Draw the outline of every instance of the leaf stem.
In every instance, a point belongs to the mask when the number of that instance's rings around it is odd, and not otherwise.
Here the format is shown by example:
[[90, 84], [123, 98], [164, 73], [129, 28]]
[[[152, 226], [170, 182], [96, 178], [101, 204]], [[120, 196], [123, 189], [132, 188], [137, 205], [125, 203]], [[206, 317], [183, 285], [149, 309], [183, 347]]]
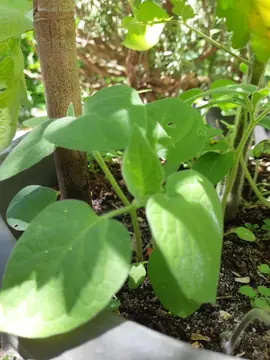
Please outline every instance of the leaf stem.
[[199, 30], [190, 25], [187, 24], [187, 22], [183, 22], [184, 25], [188, 28], [194, 32], [198, 35], [202, 37], [210, 43], [216, 47], [223, 50], [235, 58], [244, 63], [247, 65], [250, 65], [250, 62], [246, 59], [238, 55], [220, 43], [216, 41]]
[[143, 261], [143, 251], [141, 235], [140, 229], [136, 212], [136, 208], [133, 208], [130, 212], [134, 233], [134, 234], [136, 241], [136, 250], [137, 262], [139, 262]]
[[226, 185], [222, 200], [222, 205], [223, 213], [226, 213], [225, 212], [227, 201], [228, 196], [231, 191], [237, 174], [237, 170], [241, 155], [244, 147], [246, 143], [253, 131], [254, 127], [255, 126], [254, 121], [251, 121], [239, 144], [239, 145], [236, 150], [234, 162], [231, 172], [226, 182]]
[[251, 188], [257, 197], [260, 202], [264, 205], [268, 207], [270, 207], [270, 203], [266, 200], [258, 188], [251, 175], [247, 167], [246, 163], [243, 158], [243, 156], [241, 153], [240, 159], [240, 163], [244, 172], [244, 174], [246, 178], [249, 183]]
[[[136, 205], [133, 203], [130, 204], [119, 209], [108, 212], [108, 213], [101, 216], [104, 219], [108, 219], [113, 218], [126, 213], [130, 213], [130, 212], [135, 210], [136, 212]], [[135, 234], [135, 229], [134, 232]]]
[[[93, 152], [94, 157], [110, 183], [115, 192], [126, 207], [111, 212], [106, 216], [111, 217], [116, 216], [122, 214], [126, 212], [130, 213], [132, 223], [135, 237], [136, 241], [136, 251], [137, 261], [139, 262], [143, 260], [142, 240], [136, 212], [137, 206], [133, 203], [131, 204], [125, 195], [112, 174], [101, 155], [98, 151]], [[114, 213], [114, 215], [111, 214]]]
[[[190, 25], [187, 22], [179, 20], [174, 20], [170, 18], [166, 20], [157, 21], [153, 21], [149, 23], [150, 25], [172, 23], [178, 23], [182, 24], [188, 28], [192, 31], [193, 31], [198, 35], [202, 37], [210, 43], [216, 47], [226, 52], [235, 58], [244, 63], [247, 65], [251, 65], [251, 63], [247, 59], [240, 56], [235, 53], [220, 43], [208, 36], [204, 33]], [[129, 2], [131, 1], [133, 0], [129, 0]]]
[[100, 153], [101, 152], [95, 151], [94, 150], [93, 155], [94, 157], [110, 183], [112, 186], [112, 187], [117, 195], [126, 207], [127, 206], [131, 204], [125, 195], [116, 181], [113, 175], [107, 166], [103, 158]]

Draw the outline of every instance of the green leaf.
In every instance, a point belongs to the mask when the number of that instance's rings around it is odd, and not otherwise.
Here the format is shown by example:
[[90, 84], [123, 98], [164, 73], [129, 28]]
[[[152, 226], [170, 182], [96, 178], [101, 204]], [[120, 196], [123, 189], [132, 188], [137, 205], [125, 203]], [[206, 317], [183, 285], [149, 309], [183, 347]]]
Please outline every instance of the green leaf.
[[265, 116], [259, 123], [259, 125], [264, 127], [265, 129], [270, 130], [270, 116]]
[[37, 126], [49, 120], [48, 116], [43, 116], [41, 117], [35, 117], [25, 120], [23, 123], [24, 126], [32, 128]]
[[239, 70], [244, 74], [248, 74], [248, 65], [245, 63], [241, 62], [239, 66]]
[[190, 5], [187, 5], [185, 0], [171, 0], [171, 3], [174, 5], [172, 11], [174, 14], [179, 16], [183, 18], [183, 20], [187, 20], [191, 18], [195, 15], [193, 10]]
[[[167, 177], [178, 168], [180, 163], [191, 159], [199, 154], [203, 147], [206, 139], [206, 134], [204, 122], [199, 112], [185, 102], [176, 98], [167, 98], [150, 103], [146, 105], [148, 118], [151, 118], [154, 123], [158, 121], [166, 133], [171, 138], [173, 145], [168, 142], [164, 144], [162, 132], [160, 140], [158, 139], [159, 144], [162, 140], [163, 155], [167, 162], [164, 167], [165, 175]], [[153, 130], [153, 126], [148, 124], [148, 135], [151, 140]]]
[[222, 131], [220, 128], [213, 127], [207, 124], [205, 125], [206, 131], [206, 135], [208, 139], [210, 138], [214, 138], [214, 137], [222, 135], [223, 132]]
[[163, 182], [163, 170], [158, 157], [151, 147], [147, 139], [135, 125], [134, 127], [132, 136], [129, 144], [124, 154], [122, 168], [123, 177], [130, 192], [136, 199], [144, 199], [156, 193], [161, 191], [161, 187]]
[[257, 297], [257, 295], [256, 291], [253, 290], [253, 288], [247, 285], [246, 285], [239, 287], [239, 293], [248, 297], [253, 298]]
[[217, 7], [217, 15], [222, 18], [225, 17], [226, 19], [228, 30], [233, 32], [232, 44], [234, 48], [243, 48], [248, 42], [250, 40], [252, 49], [255, 53], [258, 60], [262, 63], [267, 63], [270, 56], [269, 43], [269, 33], [268, 35], [270, 6], [269, 1], [265, 0], [240, 0], [236, 1], [226, 0], [219, 0]]
[[257, 144], [255, 146], [253, 149], [253, 154], [254, 158], [259, 159], [265, 157], [270, 157], [270, 139], [265, 139], [267, 140], [263, 140]]
[[47, 206], [56, 201], [57, 197], [57, 192], [49, 188], [44, 187], [35, 185], [31, 185], [24, 188], [13, 198], [8, 207], [6, 214], [8, 224], [12, 227], [19, 231], [25, 231], [31, 221]]
[[254, 107], [258, 104], [258, 102], [270, 95], [270, 89], [268, 88], [262, 88], [264, 89], [260, 89], [252, 94], [252, 103]]
[[33, 25], [32, 21], [27, 17], [22, 9], [18, 9], [14, 7], [10, 7], [9, 5], [5, 4], [0, 4], [0, 25], [1, 29], [0, 38], [0, 42], [16, 37], [23, 33], [32, 29]]
[[[227, 87], [228, 86], [235, 86], [236, 84], [235, 82], [229, 79], [220, 79], [215, 81], [210, 85], [210, 89], [218, 89], [222, 88], [223, 89]], [[231, 99], [228, 98], [228, 103], [219, 103], [218, 105], [222, 110], [226, 111], [226, 110], [235, 108], [238, 105], [236, 104], [231, 102]], [[212, 98], [215, 99], [220, 99], [220, 93], [214, 91], [212, 94]]]
[[208, 152], [197, 159], [192, 168], [197, 171], [204, 175], [207, 179], [211, 181], [214, 186], [216, 184], [224, 178], [233, 164], [233, 152], [229, 152], [225, 154], [221, 154], [213, 152]]
[[157, 194], [148, 200], [146, 208], [146, 214], [155, 242], [155, 248], [150, 257], [148, 264], [148, 275], [155, 292], [164, 307], [177, 316], [186, 317], [196, 310], [202, 303], [215, 302], [219, 274], [223, 229], [223, 222], [221, 206], [213, 185], [202, 175], [193, 170], [187, 170], [175, 174], [169, 177], [166, 186], [166, 194]]
[[269, 301], [268, 303], [265, 299], [261, 298], [256, 298], [252, 300], [252, 306], [255, 307], [269, 310], [270, 308]]
[[135, 289], [141, 285], [144, 281], [146, 276], [146, 271], [144, 266], [143, 263], [134, 263], [136, 264], [132, 264], [129, 274], [129, 276], [128, 285], [130, 289]]
[[48, 206], [40, 214], [36, 216], [22, 236], [11, 254], [5, 271], [2, 290], [0, 296], [1, 331], [25, 337], [36, 338], [48, 337], [69, 331], [87, 322], [108, 305], [113, 295], [121, 288], [129, 273], [131, 256], [131, 243], [128, 231], [122, 224], [116, 221], [98, 217], [86, 203], [75, 200], [65, 200]]
[[0, 68], [1, 80], [3, 88], [0, 92], [0, 152], [9, 146], [15, 134], [16, 130], [20, 106], [22, 86], [24, 82], [23, 74], [24, 64], [23, 56], [20, 47], [20, 39], [15, 38], [8, 41], [0, 53]]
[[28, 11], [32, 8], [33, 2], [32, 4], [32, 0], [1, 0], [1, 5], [4, 5], [9, 8], [16, 9], [24, 13]]
[[240, 239], [251, 242], [255, 241], [256, 239], [255, 235], [249, 230], [247, 228], [243, 227], [238, 227], [232, 230], [232, 232], [236, 234]]
[[140, 129], [145, 130], [146, 126], [146, 112], [145, 107], [136, 91], [128, 86], [121, 85], [117, 85], [102, 90], [87, 99], [84, 105], [83, 116], [76, 118], [64, 118], [57, 120], [50, 125], [45, 133], [45, 138], [52, 143], [61, 147], [89, 152], [96, 151], [104, 151], [121, 150], [125, 149], [128, 144], [132, 131], [133, 124], [136, 124]]
[[270, 268], [268, 264], [262, 264], [258, 266], [258, 269], [261, 273], [266, 274], [270, 274]]
[[107, 307], [108, 310], [115, 312], [119, 311], [119, 306], [120, 308], [121, 303], [118, 299], [114, 299], [115, 298], [111, 299], [111, 300], [108, 306]]
[[49, 120], [36, 127], [23, 138], [22, 140], [6, 158], [0, 167], [0, 181], [5, 180], [31, 167], [39, 162], [44, 158], [48, 156], [53, 153], [54, 149], [54, 145], [45, 140], [43, 134], [47, 127], [51, 124], [53, 120]]
[[69, 117], [74, 117], [76, 116], [74, 107], [73, 103], [70, 103], [70, 105], [68, 107], [66, 116]]
[[257, 289], [262, 296], [269, 297], [270, 299], [270, 288], [269, 288], [265, 286], [258, 286]]
[[201, 89], [197, 88], [193, 88], [186, 91], [179, 95], [179, 99], [180, 99], [186, 102], [191, 105], [194, 101], [193, 100], [189, 100], [191, 99], [195, 96], [199, 96], [197, 95], [201, 94], [203, 98], [203, 93]]
[[204, 149], [203, 147], [202, 153], [209, 152], [215, 152], [227, 153], [230, 149], [230, 147], [227, 140], [226, 139], [222, 139], [220, 140], [208, 140], [205, 144]]
[[144, 51], [148, 50], [157, 44], [164, 27], [164, 23], [156, 24], [151, 24], [152, 22], [157, 21], [164, 21], [169, 18], [165, 10], [156, 4], [149, 1], [145, 1], [140, 5], [136, 11], [136, 18], [130, 17], [125, 17], [123, 21], [122, 25], [127, 31], [127, 33], [123, 45], [131, 49], [138, 51]]

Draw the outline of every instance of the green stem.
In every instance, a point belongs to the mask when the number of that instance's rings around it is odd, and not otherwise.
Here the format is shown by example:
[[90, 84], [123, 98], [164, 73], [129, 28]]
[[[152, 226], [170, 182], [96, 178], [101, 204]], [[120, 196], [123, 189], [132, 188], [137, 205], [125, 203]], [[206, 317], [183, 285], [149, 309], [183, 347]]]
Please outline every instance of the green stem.
[[[188, 28], [193, 31], [200, 36], [216, 47], [223, 50], [235, 58], [244, 63], [247, 65], [251, 65], [251, 63], [246, 59], [236, 54], [232, 51], [223, 45], [216, 41], [199, 30], [190, 25], [189, 25], [185, 22], [178, 20], [172, 20], [172, 18], [170, 18], [166, 20], [155, 21], [149, 22], [149, 25], [163, 24], [172, 23], [182, 24], [186, 26]], [[137, 24], [142, 24], [146, 24], [142, 22], [137, 22]], [[133, 1], [129, 0], [129, 3]]]
[[113, 218], [126, 213], [130, 213], [135, 210], [136, 212], [136, 206], [133, 202], [132, 204], [129, 204], [129, 205], [116, 210], [111, 211], [106, 214], [102, 215], [103, 220], [104, 219], [108, 219]]
[[244, 63], [248, 65], [250, 65], [250, 62], [246, 59], [236, 54], [226, 47], [213, 39], [205, 34], [199, 30], [184, 22], [184, 25], [188, 28], [194, 32], [198, 35], [202, 37], [210, 43], [216, 47], [223, 50], [235, 58]]
[[136, 208], [133, 208], [130, 212], [133, 228], [136, 241], [136, 250], [137, 262], [139, 262], [143, 261], [143, 251], [141, 235], [140, 229], [136, 212]]
[[143, 260], [142, 242], [141, 237], [136, 211], [137, 207], [136, 205], [130, 203], [129, 201], [116, 181], [113, 175], [107, 166], [99, 151], [96, 151], [92, 153], [94, 157], [110, 183], [115, 192], [118, 196], [125, 206], [125, 208], [116, 210], [108, 214], [109, 217], [113, 217], [109, 214], [115, 213], [113, 216], [116, 216], [128, 212], [130, 213], [132, 223], [134, 231], [136, 242], [136, 250], [137, 261], [139, 262]]
[[250, 173], [247, 167], [246, 163], [243, 158], [243, 157], [241, 153], [240, 159], [240, 163], [244, 172], [244, 174], [246, 178], [249, 183], [251, 188], [258, 198], [259, 201], [263, 204], [268, 207], [270, 207], [270, 203], [267, 201], [259, 190]]
[[107, 166], [105, 162], [100, 153], [101, 152], [96, 151], [92, 153], [94, 157], [110, 183], [112, 186], [115, 192], [120, 199], [126, 207], [127, 206], [131, 204], [125, 195], [116, 181], [113, 175]]
[[226, 185], [222, 200], [222, 207], [224, 214], [225, 212], [226, 205], [227, 203], [227, 199], [232, 189], [235, 178], [237, 174], [237, 170], [240, 158], [242, 154], [243, 149], [246, 143], [253, 131], [254, 127], [255, 126], [253, 121], [252, 120], [250, 125], [249, 125], [236, 150], [234, 164], [231, 170], [231, 172], [226, 183]]

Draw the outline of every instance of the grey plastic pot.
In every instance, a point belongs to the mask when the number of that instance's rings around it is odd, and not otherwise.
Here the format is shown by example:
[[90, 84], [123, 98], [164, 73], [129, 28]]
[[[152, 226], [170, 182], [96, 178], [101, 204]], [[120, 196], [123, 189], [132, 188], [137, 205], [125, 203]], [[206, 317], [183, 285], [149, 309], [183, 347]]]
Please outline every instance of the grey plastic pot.
[[[225, 360], [235, 358], [204, 350], [197, 350], [185, 343], [174, 339], [116, 315], [109, 312], [104, 311], [91, 321], [77, 329], [65, 334], [45, 339], [35, 340], [20, 338], [7, 334], [3, 334], [4, 346], [10, 347], [24, 358], [29, 359], [43, 360], [48, 359], [69, 360], [158, 360]], [[16, 241], [5, 221], [5, 214], [8, 203], [19, 190], [28, 185], [35, 184], [49, 186], [56, 183], [56, 178], [53, 158], [51, 155], [32, 168], [6, 181], [0, 183], [0, 282], [8, 258]], [[8, 152], [0, 155], [0, 164]]]

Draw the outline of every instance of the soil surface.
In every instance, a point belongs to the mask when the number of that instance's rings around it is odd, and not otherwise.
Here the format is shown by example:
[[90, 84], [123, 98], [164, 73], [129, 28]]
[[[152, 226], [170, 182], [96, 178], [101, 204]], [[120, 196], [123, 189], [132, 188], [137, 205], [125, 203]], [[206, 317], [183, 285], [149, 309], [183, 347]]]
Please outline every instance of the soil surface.
[[[254, 204], [252, 195], [246, 189], [245, 194], [246, 199], [251, 201], [242, 209], [237, 218], [232, 222], [225, 224], [225, 233], [233, 227], [242, 226], [246, 223], [256, 224], [260, 227], [254, 231], [256, 242], [247, 242], [239, 239], [234, 233], [224, 237], [219, 285], [216, 304], [205, 304], [197, 312], [185, 319], [176, 318], [169, 314], [162, 306], [154, 294], [148, 279], [137, 289], [131, 290], [126, 283], [117, 296], [121, 303], [119, 310], [122, 316], [155, 330], [178, 339], [189, 343], [194, 347], [207, 349], [223, 353], [223, 343], [242, 318], [251, 308], [250, 299], [239, 293], [240, 286], [245, 285], [244, 281], [254, 288], [260, 285], [270, 287], [270, 278], [257, 271], [260, 264], [270, 264], [270, 237], [267, 231], [261, 229], [264, 219], [270, 219], [270, 210]], [[270, 360], [270, 329], [262, 323], [254, 321], [246, 330], [235, 353], [238, 357], [253, 360]], [[97, 213], [103, 213], [123, 206], [112, 190], [110, 185], [96, 166], [92, 166], [91, 176], [93, 205]], [[149, 244], [150, 234], [143, 210], [139, 210], [139, 221], [145, 248]], [[114, 163], [110, 165], [111, 170], [120, 183], [127, 196], [129, 196], [121, 176], [120, 165], [116, 158]], [[263, 163], [260, 168], [259, 181], [263, 183], [269, 182], [269, 163]], [[128, 228], [132, 235], [132, 228], [129, 215], [118, 217]], [[147, 248], [144, 256], [147, 260]]]

